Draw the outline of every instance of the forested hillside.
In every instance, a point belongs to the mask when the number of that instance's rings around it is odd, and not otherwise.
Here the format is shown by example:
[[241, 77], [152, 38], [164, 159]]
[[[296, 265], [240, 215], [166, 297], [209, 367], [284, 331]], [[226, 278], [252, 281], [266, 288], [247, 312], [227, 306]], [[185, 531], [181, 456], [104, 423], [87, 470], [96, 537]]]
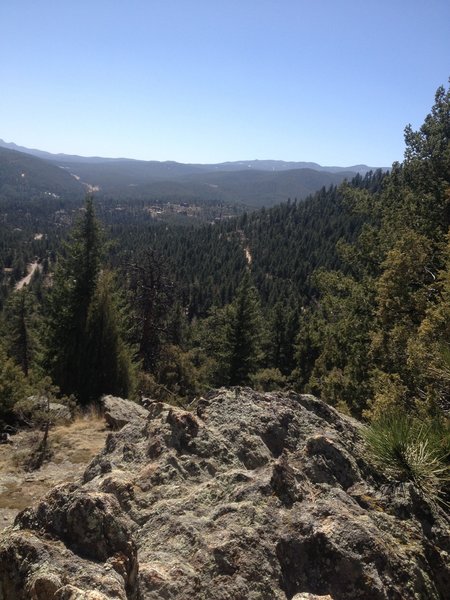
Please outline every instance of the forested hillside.
[[405, 129], [405, 159], [388, 173], [372, 172], [341, 185], [325, 188], [302, 203], [293, 199], [278, 206], [196, 227], [153, 226], [139, 218], [127, 219], [119, 209], [113, 219], [100, 201], [98, 214], [106, 218], [102, 231], [95, 213], [95, 200], [89, 197], [67, 244], [49, 259], [37, 283], [10, 294], [3, 310], [0, 383], [1, 419], [11, 421], [24, 400], [37, 388], [87, 405], [104, 393], [163, 398], [175, 402], [187, 401], [211, 387], [226, 385], [251, 385], [263, 391], [289, 387], [312, 392], [338, 408], [361, 419], [378, 422], [381, 417], [396, 413], [438, 429], [440, 459], [448, 456], [448, 434], [445, 417], [449, 410], [450, 354], [448, 345], [450, 322], [450, 91], [439, 87], [432, 110], [419, 130]]
[[[204, 316], [213, 304], [221, 306], [231, 301], [244, 273], [250, 270], [264, 306], [272, 306], [280, 299], [286, 302], [309, 303], [315, 287], [310, 277], [318, 266], [332, 268], [344, 265], [336, 248], [337, 242], [342, 238], [349, 242], [356, 239], [365, 220], [369, 219], [353, 212], [342, 190], [335, 186], [323, 189], [303, 202], [293, 200], [267, 210], [245, 213], [241, 217], [200, 228], [179, 227], [150, 229], [144, 224], [137, 222], [131, 226], [127, 223], [114, 223], [110, 230], [116, 244], [113, 250], [116, 266], [120, 266], [123, 256], [132, 256], [141, 248], [150, 247], [158, 254], [160, 262], [165, 263], [180, 291], [183, 303], [191, 316]], [[354, 178], [348, 187], [376, 191], [381, 187], [385, 175], [379, 171]]]
[[82, 204], [85, 193], [85, 187], [69, 174], [56, 166], [38, 158], [16, 151], [0, 147], [0, 307], [12, 286], [26, 274], [28, 264], [37, 258], [44, 260], [56, 249], [61, 229], [66, 227], [71, 221], [69, 215]]
[[134, 161], [100, 163], [98, 164], [70, 164], [65, 168], [99, 190], [98, 194], [127, 200], [144, 199], [161, 202], [186, 202], [200, 204], [241, 204], [250, 208], [270, 207], [294, 195], [301, 199], [324, 186], [341, 183], [345, 179], [351, 178], [357, 174], [351, 171], [341, 171], [334, 173], [310, 169], [298, 169], [278, 171], [266, 171], [255, 169], [223, 171], [206, 171], [207, 165], [194, 169], [188, 165], [163, 166], [159, 162], [155, 168], [152, 163], [143, 163]]
[[393, 165], [392, 173], [386, 178], [381, 193], [374, 194], [367, 190], [348, 190], [355, 211], [372, 219], [372, 224], [364, 227], [354, 245], [341, 244], [340, 248], [347, 270], [320, 270], [315, 277], [320, 294], [319, 301], [302, 315], [297, 350], [296, 385], [304, 386], [359, 416], [374, 418], [393, 408], [407, 410], [432, 411], [437, 407], [448, 411], [447, 375], [449, 371], [448, 352], [448, 302], [450, 167], [450, 92], [441, 87], [437, 92], [433, 109], [418, 132], [407, 127], [405, 131], [406, 150], [404, 163]]
[[47, 196], [58, 200], [61, 196], [81, 198], [85, 191], [82, 185], [73, 177], [69, 173], [53, 164], [30, 155], [0, 147], [0, 200], [2, 204], [6, 201], [12, 202], [19, 199], [29, 201], [38, 198], [43, 199]]
[[[289, 196], [302, 199], [324, 186], [335, 185], [358, 174], [364, 174], [371, 170], [367, 165], [356, 165], [348, 168], [338, 167], [323, 167], [315, 163], [289, 162], [269, 160], [240, 161], [214, 164], [187, 164], [170, 161], [147, 161], [118, 158], [84, 157], [56, 154], [20, 147], [0, 140], [0, 181], [11, 184], [7, 192], [11, 199], [22, 198], [25, 191], [29, 200], [33, 195], [33, 186], [39, 189], [44, 182], [48, 194], [71, 195], [74, 189], [82, 190], [82, 184], [97, 192], [98, 197], [129, 202], [139, 200], [159, 204], [170, 203], [186, 203], [202, 205], [243, 205], [251, 208], [268, 207], [286, 200]], [[30, 167], [26, 181], [20, 179], [25, 170], [12, 169], [12, 156], [16, 162]]]

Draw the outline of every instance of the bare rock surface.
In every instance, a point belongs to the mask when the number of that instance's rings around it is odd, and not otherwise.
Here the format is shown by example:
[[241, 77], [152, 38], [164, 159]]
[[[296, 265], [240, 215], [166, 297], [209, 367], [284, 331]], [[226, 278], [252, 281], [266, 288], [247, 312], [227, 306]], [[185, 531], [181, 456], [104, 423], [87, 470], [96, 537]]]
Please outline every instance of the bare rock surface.
[[129, 423], [138, 421], [141, 419], [146, 419], [148, 415], [147, 409], [134, 402], [109, 395], [107, 395], [102, 397], [101, 401], [103, 406], [105, 421], [110, 428], [117, 431]]
[[198, 403], [196, 414], [160, 403], [152, 403], [147, 414], [132, 419], [118, 431], [108, 435], [104, 450], [92, 460], [79, 483], [58, 486], [39, 502], [18, 515], [14, 527], [4, 533], [0, 548], [0, 600], [77, 600], [133, 599], [138, 600], [313, 600], [395, 600], [448, 598], [450, 583], [449, 556], [450, 552], [449, 519], [442, 510], [426, 501], [413, 486], [393, 487], [368, 463], [359, 424], [311, 396], [276, 393], [260, 394], [246, 388], [216, 391]]

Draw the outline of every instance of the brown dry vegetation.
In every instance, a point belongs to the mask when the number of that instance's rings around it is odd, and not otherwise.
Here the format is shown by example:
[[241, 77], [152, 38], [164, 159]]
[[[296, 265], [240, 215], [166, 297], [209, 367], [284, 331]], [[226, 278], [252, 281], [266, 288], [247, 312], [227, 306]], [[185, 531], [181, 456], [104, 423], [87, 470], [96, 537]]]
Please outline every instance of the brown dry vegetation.
[[91, 414], [76, 418], [71, 424], [54, 426], [50, 431], [49, 439], [51, 454], [51, 460], [43, 465], [41, 469], [34, 472], [29, 472], [23, 467], [31, 453], [37, 446], [43, 434], [35, 431], [24, 431], [12, 437], [12, 444], [0, 446], [0, 529], [10, 525], [19, 511], [33, 503], [54, 486], [63, 482], [74, 481], [80, 476], [92, 457], [100, 451], [103, 446], [107, 432], [104, 421], [99, 415]]

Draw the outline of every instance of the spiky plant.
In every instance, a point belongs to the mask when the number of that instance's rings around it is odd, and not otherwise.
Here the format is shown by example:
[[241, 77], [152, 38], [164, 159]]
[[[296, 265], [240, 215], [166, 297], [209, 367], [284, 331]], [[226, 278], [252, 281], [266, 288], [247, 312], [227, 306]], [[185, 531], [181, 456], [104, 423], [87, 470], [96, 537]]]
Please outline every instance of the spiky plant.
[[428, 497], [432, 500], [442, 500], [442, 493], [444, 488], [450, 481], [448, 442], [448, 429], [435, 420], [424, 422], [410, 415], [397, 411], [388, 414], [379, 419], [368, 427], [366, 433], [366, 440], [373, 460], [386, 476], [394, 482], [412, 482]]

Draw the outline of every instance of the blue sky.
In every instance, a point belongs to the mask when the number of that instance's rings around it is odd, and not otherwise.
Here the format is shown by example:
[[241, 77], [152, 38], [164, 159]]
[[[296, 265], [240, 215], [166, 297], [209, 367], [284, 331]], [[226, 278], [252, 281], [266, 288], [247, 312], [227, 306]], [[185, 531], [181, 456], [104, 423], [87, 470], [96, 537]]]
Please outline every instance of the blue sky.
[[232, 0], [0, 0], [0, 139], [55, 152], [189, 162], [214, 162], [255, 158], [315, 161], [325, 165], [348, 165], [361, 163], [384, 167], [403, 157], [403, 130], [406, 123], [418, 128], [432, 105], [436, 87], [447, 84], [450, 73], [450, 1], [442, 0]]

